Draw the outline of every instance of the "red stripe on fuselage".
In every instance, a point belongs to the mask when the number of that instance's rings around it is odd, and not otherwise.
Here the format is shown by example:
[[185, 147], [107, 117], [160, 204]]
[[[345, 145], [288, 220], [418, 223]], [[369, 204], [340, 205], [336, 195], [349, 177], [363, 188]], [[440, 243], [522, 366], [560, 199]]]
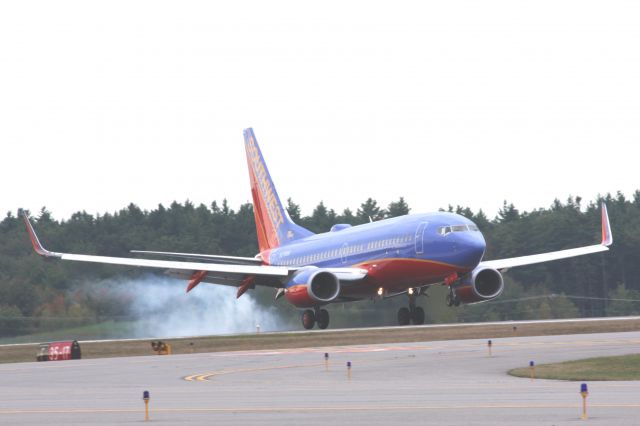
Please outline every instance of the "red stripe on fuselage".
[[406, 290], [410, 287], [417, 287], [441, 282], [453, 273], [460, 275], [467, 273], [470, 269], [435, 261], [416, 259], [391, 258], [365, 262], [354, 266], [369, 270], [367, 277], [362, 285], [351, 286], [342, 288], [341, 296], [364, 297], [374, 295], [380, 286], [390, 292], [401, 292]]
[[354, 266], [369, 269], [369, 276], [380, 284], [397, 284], [402, 286], [407, 284], [430, 283], [440, 282], [447, 276], [454, 272], [465, 273], [469, 271], [469, 269], [462, 268], [451, 264], [429, 260], [402, 258], [390, 258], [368, 261]]

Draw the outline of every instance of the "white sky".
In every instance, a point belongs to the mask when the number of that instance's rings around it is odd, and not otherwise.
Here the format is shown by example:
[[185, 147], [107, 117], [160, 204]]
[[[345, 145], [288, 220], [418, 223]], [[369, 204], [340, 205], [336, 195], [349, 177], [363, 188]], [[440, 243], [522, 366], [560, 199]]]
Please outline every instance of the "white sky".
[[333, 209], [356, 208], [369, 196], [384, 206], [403, 195], [415, 213], [460, 204], [495, 214], [505, 198], [522, 210], [549, 206], [554, 199], [577, 194], [590, 201], [599, 193], [622, 191], [629, 197], [640, 186], [638, 158], [640, 132], [640, 3], [635, 1], [501, 1], [273, 2], [124, 1], [100, 2], [76, 1], [2, 1], [0, 7], [0, 213], [23, 207], [36, 211], [45, 204], [58, 220], [82, 209], [92, 214], [116, 211], [132, 201], [147, 210], [174, 200], [208, 204], [227, 197], [233, 209], [250, 200], [242, 129], [253, 126], [281, 198], [292, 197], [308, 215], [320, 200]]

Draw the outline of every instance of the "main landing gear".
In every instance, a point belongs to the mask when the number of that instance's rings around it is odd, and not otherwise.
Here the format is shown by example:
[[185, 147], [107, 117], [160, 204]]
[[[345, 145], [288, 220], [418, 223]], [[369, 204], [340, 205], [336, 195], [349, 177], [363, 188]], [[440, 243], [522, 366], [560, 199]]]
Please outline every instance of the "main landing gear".
[[452, 288], [450, 286], [450, 290], [446, 298], [446, 303], [448, 307], [456, 306], [456, 307], [460, 305], [460, 301]]
[[308, 309], [303, 312], [302, 319], [302, 324], [305, 329], [312, 329], [316, 322], [320, 329], [326, 329], [329, 324], [329, 314], [327, 310], [315, 307], [314, 310]]
[[425, 313], [422, 307], [416, 305], [416, 298], [419, 293], [416, 291], [411, 290], [407, 293], [409, 300], [409, 307], [403, 307], [398, 310], [398, 323], [403, 326], [408, 325], [412, 322], [416, 325], [424, 324], [425, 318]]

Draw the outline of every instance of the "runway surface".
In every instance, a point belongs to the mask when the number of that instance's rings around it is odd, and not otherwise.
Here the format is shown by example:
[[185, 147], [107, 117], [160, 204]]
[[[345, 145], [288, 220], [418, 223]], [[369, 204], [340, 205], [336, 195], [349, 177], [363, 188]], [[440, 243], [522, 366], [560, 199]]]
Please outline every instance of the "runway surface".
[[[144, 424], [143, 390], [151, 391], [151, 423], [172, 425], [250, 424], [361, 425], [415, 424], [482, 425], [567, 425], [571, 424], [640, 425], [640, 382], [589, 382], [588, 421], [581, 420], [580, 383], [516, 378], [506, 375], [507, 370], [528, 365], [530, 359], [538, 364], [590, 357], [640, 352], [640, 332], [494, 339], [490, 357], [486, 340], [468, 340], [338, 347], [101, 359], [40, 363], [0, 364], [0, 424]], [[351, 378], [347, 374], [346, 361], [352, 361]], [[324, 352], [330, 353], [328, 368], [324, 360]]]

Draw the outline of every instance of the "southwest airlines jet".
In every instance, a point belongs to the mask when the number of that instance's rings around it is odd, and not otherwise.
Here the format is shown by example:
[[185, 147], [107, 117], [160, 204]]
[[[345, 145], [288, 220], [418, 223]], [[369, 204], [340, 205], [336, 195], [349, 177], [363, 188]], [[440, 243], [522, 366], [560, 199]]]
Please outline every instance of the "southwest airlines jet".
[[406, 215], [356, 226], [336, 224], [326, 233], [316, 234], [294, 223], [281, 203], [252, 129], [243, 131], [260, 253], [252, 258], [185, 253], [141, 251], [132, 252], [161, 259], [124, 258], [52, 252], [45, 249], [40, 243], [26, 213], [23, 218], [35, 250], [41, 256], [66, 260], [144, 267], [163, 270], [167, 275], [187, 281], [187, 293], [202, 282], [237, 287], [237, 298], [257, 285], [277, 288], [276, 299], [283, 296], [296, 307], [304, 309], [301, 320], [305, 329], [312, 329], [316, 323], [323, 330], [329, 325], [329, 313], [324, 307], [332, 303], [406, 295], [409, 306], [398, 309], [399, 325], [422, 324], [425, 318], [424, 310], [416, 304], [416, 298], [431, 285], [446, 285], [449, 290], [447, 301], [448, 306], [487, 301], [498, 297], [504, 289], [503, 273], [509, 268], [606, 251], [613, 241], [606, 206], [602, 205], [602, 240], [600, 244], [565, 250], [499, 260], [483, 261], [485, 241], [477, 226], [471, 220], [456, 214], [443, 212]]

